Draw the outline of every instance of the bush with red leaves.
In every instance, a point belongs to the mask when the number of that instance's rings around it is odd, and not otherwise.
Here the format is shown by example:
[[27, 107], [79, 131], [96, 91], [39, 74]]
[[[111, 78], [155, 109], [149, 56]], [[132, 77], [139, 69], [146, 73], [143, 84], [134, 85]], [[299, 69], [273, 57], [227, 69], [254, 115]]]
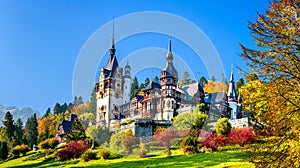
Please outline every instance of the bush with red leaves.
[[206, 134], [202, 141], [199, 143], [203, 146], [207, 148], [211, 148], [214, 151], [216, 151], [218, 147], [220, 147], [226, 145], [226, 137], [217, 135], [217, 133], [204, 133]]
[[251, 128], [247, 127], [243, 127], [245, 128], [240, 128], [232, 130], [228, 135], [227, 140], [227, 144], [237, 144], [241, 146], [245, 145], [245, 144], [254, 142], [255, 138], [255, 136], [254, 132]]
[[73, 141], [69, 143], [64, 147], [64, 148], [59, 151], [58, 152], [57, 156], [58, 160], [62, 160], [61, 161], [65, 160], [69, 160], [75, 158], [79, 158], [88, 148], [89, 150], [89, 145], [87, 144], [83, 141]]

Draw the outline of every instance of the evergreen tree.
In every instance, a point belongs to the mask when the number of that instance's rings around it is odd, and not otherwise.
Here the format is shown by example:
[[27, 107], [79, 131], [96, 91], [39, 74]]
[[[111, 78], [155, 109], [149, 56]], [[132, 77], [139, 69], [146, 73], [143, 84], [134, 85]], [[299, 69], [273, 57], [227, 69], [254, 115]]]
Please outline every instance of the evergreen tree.
[[135, 96], [137, 93], [138, 95], [139, 88], [138, 81], [136, 77], [135, 76], [131, 85], [130, 96], [131, 98]]
[[71, 132], [66, 135], [66, 141], [68, 142], [78, 140], [85, 140], [87, 137], [84, 129], [79, 119], [77, 118], [75, 119], [74, 119], [71, 130]]
[[139, 87], [140, 90], [143, 90], [145, 88], [145, 84], [143, 83], [141, 83]]
[[245, 83], [244, 84], [244, 79], [243, 78], [239, 78], [239, 80], [235, 83], [235, 87], [237, 94], [239, 94], [239, 90]]
[[23, 142], [24, 131], [23, 130], [23, 124], [20, 118], [18, 118], [16, 123], [15, 126], [15, 138], [14, 142], [15, 140], [15, 145], [21, 145]]
[[43, 117], [43, 118], [47, 117], [51, 114], [51, 110], [49, 106], [44, 116]]
[[61, 105], [57, 102], [55, 105], [53, 110], [54, 114], [60, 114], [61, 112]]
[[200, 85], [203, 87], [207, 84], [208, 81], [207, 80], [203, 75], [199, 80]]
[[227, 81], [224, 73], [221, 74], [222, 79], [222, 83], [226, 83], [227, 85]]
[[28, 132], [27, 136], [26, 137], [28, 143], [31, 148], [34, 144], [37, 144], [38, 130], [38, 125], [37, 120], [35, 112], [34, 115], [32, 117], [28, 118], [27, 122], [26, 122], [25, 126]]
[[147, 77], [144, 82], [144, 86], [147, 87], [149, 85], [150, 81], [151, 80]]
[[154, 82], [159, 83], [160, 83], [160, 78], [159, 80], [158, 76], [155, 76], [153, 80]]
[[9, 111], [5, 114], [5, 121], [4, 119], [3, 124], [5, 129], [6, 137], [8, 141], [10, 144], [10, 146], [13, 146], [13, 141], [14, 137], [15, 127], [13, 117]]
[[212, 75], [210, 80], [214, 82], [216, 82], [216, 80], [215, 76]]
[[97, 113], [97, 105], [96, 98], [96, 94], [95, 90], [96, 92], [95, 88], [96, 90], [95, 86], [92, 90], [90, 97], [90, 101], [89, 110], [90, 113], [94, 114], [95, 117]]
[[61, 107], [60, 111], [61, 109], [61, 113], [65, 113], [63, 112], [67, 111], [68, 107], [67, 103], [65, 102]]
[[1, 142], [0, 145], [0, 158], [4, 160], [7, 159], [8, 155], [8, 146], [7, 142], [3, 141], [5, 142]]
[[73, 102], [74, 105], [77, 106], [81, 104], [84, 104], [82, 97], [80, 95], [79, 97], [75, 96]]
[[188, 72], [189, 71], [185, 71], [182, 76], [181, 85], [183, 86], [191, 84], [191, 80], [190, 75]]
[[70, 111], [72, 111], [72, 109], [74, 105], [71, 103], [69, 103], [68, 106], [67, 110]]
[[78, 101], [79, 99], [79, 104], [84, 104], [84, 102], [82, 96], [79, 96], [79, 97]]

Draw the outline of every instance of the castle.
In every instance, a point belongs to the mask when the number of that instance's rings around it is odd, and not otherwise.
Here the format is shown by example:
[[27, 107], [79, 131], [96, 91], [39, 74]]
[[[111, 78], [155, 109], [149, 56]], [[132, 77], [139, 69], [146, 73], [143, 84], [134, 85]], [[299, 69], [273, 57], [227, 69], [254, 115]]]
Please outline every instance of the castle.
[[173, 58], [171, 40], [169, 40], [168, 47], [168, 51], [166, 55], [166, 66], [161, 70], [160, 77], [160, 83], [152, 81], [142, 90], [143, 94], [137, 95], [130, 99], [131, 76], [129, 63], [123, 68], [119, 66], [116, 55], [116, 51], [113, 36], [109, 59], [105, 67], [101, 68], [99, 79], [95, 84], [97, 105], [97, 112], [96, 125], [99, 126], [111, 127], [122, 120], [130, 118], [133, 119], [146, 118], [156, 120], [171, 121], [175, 112], [181, 112], [194, 110], [197, 104], [204, 103], [206, 104], [206, 110], [209, 117], [215, 119], [226, 117], [233, 119], [237, 118], [241, 106], [234, 87], [233, 71], [231, 76], [228, 93], [222, 92], [214, 93], [205, 95], [203, 88], [200, 84], [196, 83], [180, 87], [178, 87], [178, 73], [173, 64]]

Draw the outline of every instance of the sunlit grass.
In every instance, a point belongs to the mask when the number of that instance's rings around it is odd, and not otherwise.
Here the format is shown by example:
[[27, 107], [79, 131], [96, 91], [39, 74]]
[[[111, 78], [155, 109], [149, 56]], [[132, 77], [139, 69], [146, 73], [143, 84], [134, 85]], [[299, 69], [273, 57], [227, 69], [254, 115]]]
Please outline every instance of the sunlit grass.
[[219, 168], [228, 167], [235, 167], [239, 168], [244, 167], [254, 167], [254, 165], [248, 161], [251, 154], [250, 152], [245, 152], [243, 148], [237, 147], [232, 147], [221, 152], [217, 152], [201, 153], [193, 155], [181, 155], [179, 150], [172, 150], [172, 157], [168, 157], [162, 152], [153, 152], [148, 154], [149, 156], [145, 158], [140, 158], [136, 156], [125, 156], [123, 157], [105, 160], [94, 160], [87, 162], [80, 162], [80, 159], [75, 159], [68, 161], [58, 161], [52, 160], [48, 161], [44, 161], [44, 157], [34, 160], [30, 160], [24, 161], [28, 156], [23, 157], [6, 162], [0, 165], [0, 167], [16, 167], [20, 168], [24, 167], [62, 167], [66, 168], [71, 167], [132, 167], [147, 167], [151, 168], [156, 167], [198, 167], [202, 168], [207, 167]]

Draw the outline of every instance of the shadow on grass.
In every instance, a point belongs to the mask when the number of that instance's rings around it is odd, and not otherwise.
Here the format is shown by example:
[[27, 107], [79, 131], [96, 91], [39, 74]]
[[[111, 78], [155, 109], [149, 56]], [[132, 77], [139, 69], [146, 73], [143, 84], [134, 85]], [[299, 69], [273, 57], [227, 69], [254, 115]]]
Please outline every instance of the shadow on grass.
[[129, 160], [121, 162], [101, 162], [87, 167], [122, 167], [149, 167], [147, 168], [154, 167], [205, 167], [214, 166], [222, 163], [231, 162], [240, 162], [247, 161], [251, 153], [241, 152], [236, 151], [232, 151], [230, 152], [219, 152], [207, 153], [203, 153], [192, 155], [184, 155], [174, 156], [162, 158], [163, 157], [158, 157], [148, 158], [144, 160]]
[[67, 161], [64, 162], [60, 161], [51, 160], [49, 161], [45, 161], [37, 163], [22, 165], [16, 166], [12, 166], [8, 168], [21, 168], [36, 167], [43, 168], [52, 167], [56, 167], [64, 165], [75, 164], [76, 164], [80, 161], [79, 160], [75, 160]]

